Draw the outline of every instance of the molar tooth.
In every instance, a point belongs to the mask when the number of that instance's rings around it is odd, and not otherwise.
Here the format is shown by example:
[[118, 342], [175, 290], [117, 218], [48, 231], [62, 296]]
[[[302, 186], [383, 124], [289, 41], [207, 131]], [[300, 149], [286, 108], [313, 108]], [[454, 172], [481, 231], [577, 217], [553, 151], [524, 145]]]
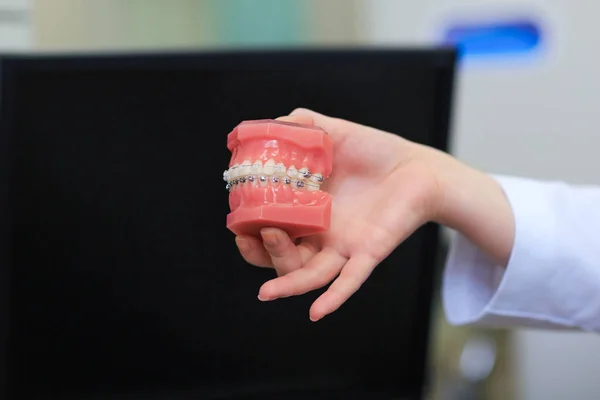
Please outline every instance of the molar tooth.
[[263, 169], [263, 173], [266, 175], [274, 175], [276, 162], [272, 159], [270, 159], [266, 162], [265, 163]]
[[289, 167], [287, 171], [287, 175], [292, 179], [296, 178], [297, 174], [297, 170], [294, 165], [293, 165]]
[[252, 166], [251, 169], [251, 173], [254, 175], [258, 175], [262, 173], [262, 163], [260, 160], [256, 160]]
[[307, 182], [306, 185], [307, 190], [312, 192], [317, 191], [320, 189], [320, 186], [311, 182]]
[[310, 180], [313, 182], [321, 184], [324, 180], [323, 176], [319, 173], [317, 173], [310, 176]]
[[244, 160], [241, 165], [239, 170], [240, 170], [239, 176], [246, 176], [250, 174], [251, 170], [252, 162], [249, 160]]
[[278, 176], [282, 177], [286, 175], [286, 168], [282, 162], [281, 162], [277, 164], [274, 169], [274, 174]]
[[305, 166], [298, 171], [298, 178], [305, 179], [311, 178], [310, 177], [311, 175], [309, 170]]

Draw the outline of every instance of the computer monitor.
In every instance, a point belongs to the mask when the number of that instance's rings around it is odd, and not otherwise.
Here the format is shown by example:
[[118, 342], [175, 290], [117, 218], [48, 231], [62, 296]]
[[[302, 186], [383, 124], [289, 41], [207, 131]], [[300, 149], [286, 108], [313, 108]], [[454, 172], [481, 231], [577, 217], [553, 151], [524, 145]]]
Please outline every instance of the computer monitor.
[[301, 296], [264, 303], [256, 299], [260, 285], [275, 276], [272, 270], [252, 267], [243, 261], [225, 224], [229, 198], [221, 175], [230, 159], [225, 136], [242, 120], [279, 117], [299, 106], [376, 127], [446, 150], [456, 54], [450, 49], [327, 50], [323, 49], [144, 54], [6, 55], [0, 58], [1, 81], [0, 138], [0, 311], [2, 384], [8, 399], [293, 399], [414, 399], [420, 397], [426, 381], [426, 357], [438, 227], [425, 225], [378, 266], [364, 286], [342, 308], [315, 324], [308, 319], [309, 306], [323, 290]]

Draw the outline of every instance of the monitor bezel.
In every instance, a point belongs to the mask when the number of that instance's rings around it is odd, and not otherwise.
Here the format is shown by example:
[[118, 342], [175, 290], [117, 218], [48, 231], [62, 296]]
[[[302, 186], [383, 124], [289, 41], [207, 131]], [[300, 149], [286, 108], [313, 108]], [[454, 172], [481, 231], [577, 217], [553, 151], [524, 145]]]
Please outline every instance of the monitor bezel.
[[[433, 125], [432, 140], [428, 145], [443, 151], [449, 151], [451, 131], [457, 53], [455, 49], [446, 47], [430, 48], [394, 48], [342, 49], [334, 48], [302, 49], [268, 49], [238, 50], [234, 49], [218, 50], [162, 52], [48, 53], [0, 54], [0, 267], [0, 313], [0, 344], [0, 391], [6, 392], [10, 374], [6, 360], [9, 356], [10, 290], [10, 261], [9, 257], [10, 241], [9, 191], [8, 182], [10, 163], [9, 141], [13, 131], [14, 105], [11, 101], [11, 93], [17, 89], [15, 79], [22, 71], [58, 71], [68, 69], [81, 71], [98, 69], [109, 70], [146, 70], [161, 69], [176, 65], [178, 70], [204, 68], [239, 69], [240, 64], [257, 68], [268, 65], [295, 65], [298, 61], [309, 60], [313, 63], [326, 62], [333, 59], [337, 62], [371, 63], [377, 60], [391, 65], [435, 67], [437, 71], [435, 86], [435, 117]], [[427, 389], [430, 333], [438, 251], [442, 246], [440, 228], [434, 224], [427, 224], [424, 228], [423, 264], [418, 277], [419, 293], [432, 293], [418, 299], [417, 316], [414, 322], [419, 340], [411, 348], [414, 368], [419, 371], [420, 381], [406, 391], [411, 398], [422, 398]]]

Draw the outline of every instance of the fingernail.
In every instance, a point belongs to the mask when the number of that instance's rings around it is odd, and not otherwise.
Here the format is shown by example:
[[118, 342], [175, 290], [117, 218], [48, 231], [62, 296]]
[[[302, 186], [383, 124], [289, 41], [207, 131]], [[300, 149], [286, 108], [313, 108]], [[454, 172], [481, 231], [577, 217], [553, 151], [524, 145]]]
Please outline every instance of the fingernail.
[[263, 297], [262, 298], [259, 294], [258, 296], [258, 299], [261, 301], [269, 301], [270, 299]]
[[279, 238], [277, 234], [273, 232], [267, 231], [263, 231], [262, 234], [263, 242], [269, 245], [273, 246], [279, 244]]
[[249, 250], [250, 248], [250, 247], [247, 240], [243, 238], [238, 238], [240, 237], [236, 238], [236, 243], [240, 252], [245, 252]]

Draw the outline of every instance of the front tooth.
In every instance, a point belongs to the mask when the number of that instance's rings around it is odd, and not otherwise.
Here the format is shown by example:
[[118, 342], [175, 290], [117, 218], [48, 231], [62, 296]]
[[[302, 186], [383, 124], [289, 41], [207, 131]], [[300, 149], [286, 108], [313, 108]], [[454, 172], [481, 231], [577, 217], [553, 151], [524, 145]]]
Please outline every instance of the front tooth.
[[273, 159], [269, 159], [264, 165], [263, 169], [263, 173], [266, 175], [274, 175], [276, 163], [275, 162]]
[[261, 174], [262, 172], [262, 164], [261, 160], [256, 160], [252, 166], [251, 169], [251, 174], [256, 175]]
[[296, 178], [297, 174], [297, 170], [296, 169], [293, 165], [289, 167], [287, 171], [287, 175], [292, 179]]
[[225, 170], [223, 173], [223, 180], [227, 182], [229, 180], [228, 176], [229, 172], [229, 170]]
[[229, 171], [228, 176], [230, 180], [237, 178], [238, 174], [239, 164], [235, 163], [237, 164], [233, 165]]
[[240, 167], [240, 171], [239, 175], [242, 176], [246, 176], [250, 174], [251, 172], [251, 168], [252, 164], [250, 160], [244, 160]]
[[264, 175], [260, 175], [259, 177], [259, 181], [260, 187], [266, 187], [268, 184], [268, 180], [267, 176]]
[[275, 167], [275, 175], [282, 177], [286, 175], [286, 168], [283, 163], [279, 162]]

